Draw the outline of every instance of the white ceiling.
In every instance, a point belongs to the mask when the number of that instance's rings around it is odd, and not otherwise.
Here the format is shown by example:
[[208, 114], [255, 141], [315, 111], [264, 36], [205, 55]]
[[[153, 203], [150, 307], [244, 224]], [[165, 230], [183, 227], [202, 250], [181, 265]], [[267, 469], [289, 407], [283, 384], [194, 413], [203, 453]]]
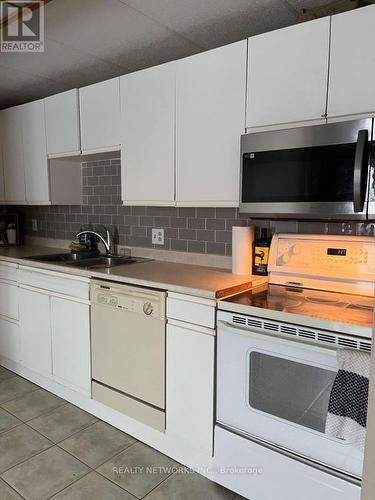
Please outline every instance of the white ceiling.
[[82, 86], [171, 60], [180, 58], [257, 34], [293, 24], [302, 8], [309, 8], [329, 3], [329, 0], [53, 0], [45, 6], [45, 53], [0, 53], [0, 109], [39, 98], [72, 88]]

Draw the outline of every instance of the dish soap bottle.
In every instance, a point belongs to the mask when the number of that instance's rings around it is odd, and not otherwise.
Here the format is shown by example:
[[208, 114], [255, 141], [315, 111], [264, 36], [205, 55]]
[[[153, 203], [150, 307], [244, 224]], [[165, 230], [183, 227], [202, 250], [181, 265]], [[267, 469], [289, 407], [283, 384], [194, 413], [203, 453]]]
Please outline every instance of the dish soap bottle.
[[267, 228], [261, 228], [260, 237], [255, 240], [254, 247], [253, 272], [254, 275], [259, 275], [266, 276], [269, 274], [267, 269], [269, 257], [270, 243], [270, 239], [267, 234]]

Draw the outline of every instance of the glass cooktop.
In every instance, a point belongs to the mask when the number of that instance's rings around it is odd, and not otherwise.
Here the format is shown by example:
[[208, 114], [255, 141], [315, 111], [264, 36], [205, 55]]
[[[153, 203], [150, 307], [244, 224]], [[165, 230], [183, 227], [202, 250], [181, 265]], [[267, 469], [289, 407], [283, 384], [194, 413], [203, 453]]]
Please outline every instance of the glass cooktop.
[[264, 285], [251, 290], [225, 299], [225, 302], [229, 302], [249, 306], [306, 316], [343, 323], [353, 324], [369, 328], [372, 328], [373, 318], [374, 299], [370, 297], [346, 294], [302, 288], [293, 288], [280, 285]]

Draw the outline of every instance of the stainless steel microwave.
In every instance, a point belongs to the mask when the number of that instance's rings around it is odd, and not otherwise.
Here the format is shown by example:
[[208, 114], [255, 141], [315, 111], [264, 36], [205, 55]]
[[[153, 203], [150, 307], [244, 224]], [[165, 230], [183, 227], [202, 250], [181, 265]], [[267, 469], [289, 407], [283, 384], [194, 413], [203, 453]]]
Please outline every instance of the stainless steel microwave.
[[358, 120], [264, 132], [251, 133], [241, 136], [241, 173], [240, 212], [253, 217], [282, 218], [337, 219], [375, 219], [375, 206], [374, 175], [372, 161], [374, 119]]

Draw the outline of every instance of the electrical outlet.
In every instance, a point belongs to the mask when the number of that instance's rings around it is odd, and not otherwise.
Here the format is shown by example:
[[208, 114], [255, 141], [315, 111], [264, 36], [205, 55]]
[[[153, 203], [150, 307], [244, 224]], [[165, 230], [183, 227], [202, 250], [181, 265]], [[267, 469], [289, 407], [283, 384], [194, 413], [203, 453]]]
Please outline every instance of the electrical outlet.
[[160, 228], [162, 229], [152, 229], [152, 243], [156, 245], [164, 245], [164, 229]]
[[38, 230], [38, 226], [37, 219], [32, 219], [32, 231], [36, 232]]

